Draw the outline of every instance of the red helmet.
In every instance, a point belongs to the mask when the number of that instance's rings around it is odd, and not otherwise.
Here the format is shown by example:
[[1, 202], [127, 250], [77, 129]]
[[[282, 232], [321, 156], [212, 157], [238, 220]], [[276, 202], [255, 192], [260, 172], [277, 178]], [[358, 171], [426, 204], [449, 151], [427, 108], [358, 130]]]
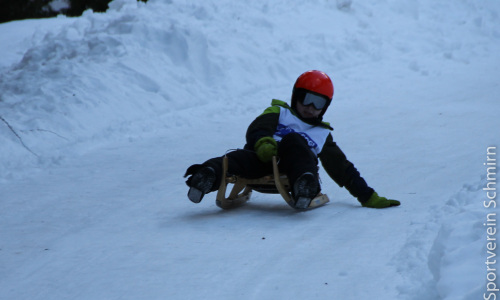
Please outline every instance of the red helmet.
[[327, 97], [331, 100], [333, 96], [334, 92], [334, 88], [331, 80], [329, 76], [325, 73], [321, 71], [316, 70], [312, 70], [304, 73], [299, 76], [295, 83], [294, 88], [301, 88], [323, 95]]
[[307, 93], [311, 93], [319, 95], [322, 97], [326, 98], [326, 105], [324, 106], [320, 115], [320, 119], [323, 116], [331, 102], [334, 93], [334, 89], [333, 84], [329, 76], [325, 73], [321, 71], [316, 70], [313, 70], [302, 73], [297, 79], [294, 85], [293, 90], [291, 102], [291, 108], [296, 109], [297, 102], [303, 103], [304, 98]]

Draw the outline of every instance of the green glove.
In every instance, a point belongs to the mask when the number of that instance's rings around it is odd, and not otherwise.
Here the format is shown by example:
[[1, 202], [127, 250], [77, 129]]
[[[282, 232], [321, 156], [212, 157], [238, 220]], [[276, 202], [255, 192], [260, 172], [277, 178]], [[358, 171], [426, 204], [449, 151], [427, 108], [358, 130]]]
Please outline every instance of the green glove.
[[277, 155], [277, 149], [278, 145], [275, 139], [271, 137], [261, 137], [256, 143], [254, 147], [254, 148], [259, 159], [263, 162], [269, 162], [271, 161], [273, 156]]
[[366, 203], [362, 203], [363, 208], [364, 207], [377, 208], [384, 208], [394, 206], [398, 206], [400, 205], [400, 201], [395, 200], [391, 200], [384, 197], [380, 197], [375, 191]]

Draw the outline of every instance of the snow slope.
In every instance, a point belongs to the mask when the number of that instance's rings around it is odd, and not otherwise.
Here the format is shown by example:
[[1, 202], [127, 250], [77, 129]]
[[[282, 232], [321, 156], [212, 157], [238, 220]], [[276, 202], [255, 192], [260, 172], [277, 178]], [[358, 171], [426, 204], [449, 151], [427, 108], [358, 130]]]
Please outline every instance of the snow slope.
[[[253, 1], [246, 3], [224, 0], [190, 1], [114, 0], [106, 14], [87, 12], [81, 17], [18, 21], [0, 25], [0, 144], [0, 299], [482, 299], [487, 284], [486, 215], [499, 210], [482, 206], [486, 198], [486, 148], [499, 145], [500, 5], [496, 0], [422, 1]], [[334, 103], [324, 117], [335, 127], [334, 138], [378, 194], [403, 201], [400, 207], [383, 210], [362, 208], [346, 191], [337, 187], [322, 170], [323, 189], [333, 201], [322, 208], [302, 213], [294, 212], [279, 196], [254, 194], [250, 202], [238, 210], [220, 211], [210, 194], [198, 206], [187, 200], [183, 176], [186, 167], [243, 145], [246, 126], [275, 98], [288, 100], [295, 77], [310, 69], [320, 69], [332, 76], [335, 87]]]

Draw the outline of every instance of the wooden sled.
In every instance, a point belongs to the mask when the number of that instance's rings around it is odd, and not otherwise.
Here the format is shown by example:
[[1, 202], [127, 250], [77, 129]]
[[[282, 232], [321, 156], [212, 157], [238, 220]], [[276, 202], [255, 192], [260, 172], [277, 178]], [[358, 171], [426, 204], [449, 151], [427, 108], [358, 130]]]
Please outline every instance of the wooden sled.
[[[272, 160], [273, 166], [273, 174], [256, 179], [248, 179], [232, 175], [227, 177], [228, 161], [227, 157], [223, 158], [223, 174], [216, 199], [216, 205], [223, 209], [228, 209], [240, 206], [249, 200], [253, 190], [263, 193], [278, 194], [278, 192], [291, 207], [294, 207], [294, 202], [291, 196], [291, 188], [287, 176], [279, 173], [276, 156], [273, 156]], [[308, 208], [315, 208], [329, 202], [329, 197], [325, 194], [319, 193], [311, 202]], [[229, 183], [234, 185], [228, 197], [226, 197], [226, 190]]]

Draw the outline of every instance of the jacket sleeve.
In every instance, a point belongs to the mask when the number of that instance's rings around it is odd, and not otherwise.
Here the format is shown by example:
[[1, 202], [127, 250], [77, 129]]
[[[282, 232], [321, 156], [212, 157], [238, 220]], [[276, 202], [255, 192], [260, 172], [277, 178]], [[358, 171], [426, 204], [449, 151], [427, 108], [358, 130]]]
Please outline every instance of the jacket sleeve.
[[361, 176], [359, 172], [351, 162], [347, 159], [345, 155], [335, 142], [334, 143], [331, 133], [327, 138], [326, 142], [319, 156], [321, 162], [326, 172], [340, 187], [344, 187], [355, 197], [362, 203], [365, 203], [370, 198], [374, 191], [371, 187], [368, 186], [366, 182]]
[[275, 107], [270, 107], [264, 111], [264, 113], [257, 117], [249, 126], [247, 130], [246, 137], [246, 142], [245, 149], [250, 150], [254, 150], [254, 145], [260, 138], [268, 136], [273, 136], [276, 130], [278, 124], [279, 118], [279, 108]]

